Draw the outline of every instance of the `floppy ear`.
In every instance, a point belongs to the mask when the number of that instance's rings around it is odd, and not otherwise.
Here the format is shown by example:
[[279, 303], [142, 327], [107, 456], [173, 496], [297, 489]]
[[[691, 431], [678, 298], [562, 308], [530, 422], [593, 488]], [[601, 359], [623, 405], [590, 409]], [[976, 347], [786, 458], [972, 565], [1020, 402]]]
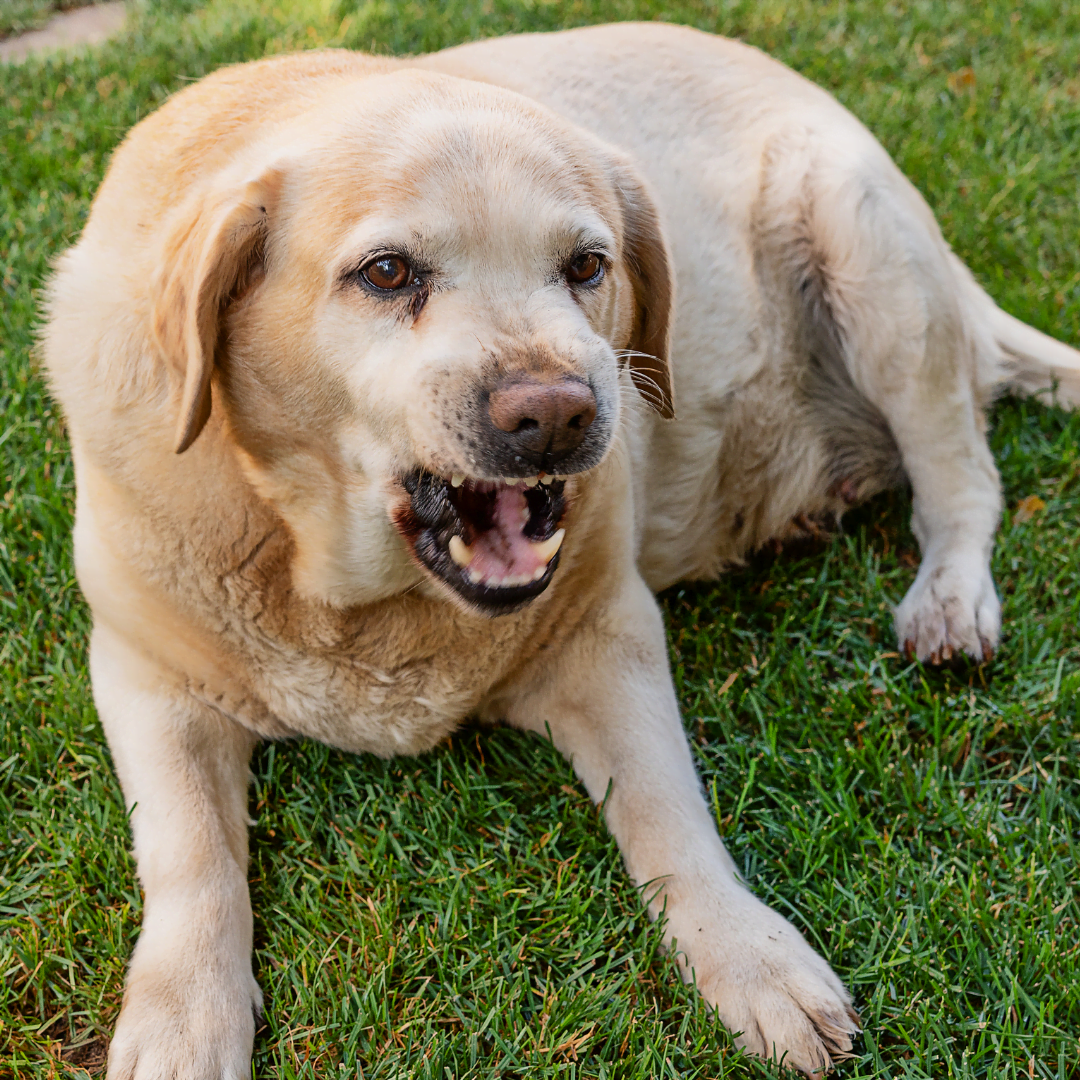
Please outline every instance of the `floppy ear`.
[[612, 176], [622, 207], [624, 223], [624, 258], [632, 280], [636, 311], [627, 354], [632, 380], [646, 401], [667, 420], [675, 417], [675, 408], [670, 361], [670, 328], [674, 302], [674, 273], [671, 257], [655, 203], [644, 182], [633, 167], [624, 161], [615, 160]]
[[152, 327], [159, 350], [184, 385], [177, 424], [175, 450], [179, 455], [191, 446], [202, 430], [211, 412], [211, 380], [224, 312], [229, 304], [261, 278], [270, 210], [280, 188], [281, 172], [274, 168], [257, 179], [231, 189], [198, 194], [179, 210], [179, 221], [164, 246], [161, 275], [156, 285]]

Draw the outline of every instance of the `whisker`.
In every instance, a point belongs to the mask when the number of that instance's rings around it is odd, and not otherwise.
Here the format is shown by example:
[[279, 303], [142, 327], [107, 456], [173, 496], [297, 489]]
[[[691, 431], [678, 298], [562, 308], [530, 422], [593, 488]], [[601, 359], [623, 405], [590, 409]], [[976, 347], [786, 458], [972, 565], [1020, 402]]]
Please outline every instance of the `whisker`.
[[[634, 367], [631, 371], [631, 377], [635, 385], [651, 407], [659, 411], [666, 406], [670, 407], [671, 403], [668, 394], [648, 373]], [[653, 360], [657, 366], [662, 366], [662, 362], [655, 355], [632, 349], [614, 350], [616, 356], [619, 360], [634, 358]]]
[[668, 395], [656, 381], [645, 373], [638, 371], [632, 371], [631, 377], [634, 384], [645, 399], [653, 408], [660, 409], [669, 404]]
[[661, 362], [657, 356], [639, 351], [627, 349], [613, 350], [617, 358], [624, 358], [637, 357], [654, 360], [659, 365]]
[[623, 407], [637, 417], [643, 417], [650, 414], [655, 414], [655, 407], [648, 401], [644, 397], [636, 385], [624, 387], [620, 384], [620, 401]]

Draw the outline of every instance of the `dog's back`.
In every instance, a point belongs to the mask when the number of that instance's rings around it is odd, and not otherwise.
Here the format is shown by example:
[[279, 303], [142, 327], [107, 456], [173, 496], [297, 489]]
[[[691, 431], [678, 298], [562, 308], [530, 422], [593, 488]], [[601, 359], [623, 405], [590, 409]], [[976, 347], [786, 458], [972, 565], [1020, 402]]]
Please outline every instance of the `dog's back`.
[[684, 27], [640, 22], [466, 44], [420, 61], [445, 71], [496, 82], [538, 99], [633, 155], [657, 193], [679, 274], [672, 354], [679, 418], [672, 426], [647, 415], [637, 419], [636, 457], [642, 572], [656, 589], [687, 577], [709, 577], [767, 541], [790, 534], [794, 518], [838, 518], [849, 506], [906, 479], [888, 400], [901, 386], [932, 371], [931, 354], [958, 371], [976, 413], [1001, 389], [1040, 394], [1054, 388], [1061, 404], [1080, 403], [1080, 354], [1001, 312], [949, 249], [927, 205], [864, 126], [821, 89], [753, 48]]

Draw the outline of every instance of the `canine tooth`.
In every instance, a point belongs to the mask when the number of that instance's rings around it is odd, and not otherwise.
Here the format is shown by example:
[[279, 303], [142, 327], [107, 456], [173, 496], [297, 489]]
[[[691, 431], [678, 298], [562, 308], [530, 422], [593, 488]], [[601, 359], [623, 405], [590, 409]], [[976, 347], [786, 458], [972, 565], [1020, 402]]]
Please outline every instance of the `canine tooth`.
[[453, 474], [451, 478], [451, 486], [455, 488], [461, 487], [464, 482], [465, 478], [462, 474]]
[[567, 481], [570, 477], [567, 475], [556, 475], [555, 479], [558, 481], [563, 482]]
[[554, 481], [555, 477], [549, 474], [540, 477], [540, 482], [545, 485], [551, 485]]
[[527, 488], [532, 488], [536, 486], [539, 482], [539, 478], [535, 476], [525, 478], [524, 483]]
[[448, 546], [449, 553], [452, 559], [459, 567], [464, 568], [468, 567], [472, 560], [473, 554], [472, 550], [463, 540], [459, 535], [455, 535], [450, 538]]
[[532, 543], [533, 551], [545, 564], [549, 563], [559, 550], [565, 535], [565, 529], [559, 529], [552, 537], [545, 541]]

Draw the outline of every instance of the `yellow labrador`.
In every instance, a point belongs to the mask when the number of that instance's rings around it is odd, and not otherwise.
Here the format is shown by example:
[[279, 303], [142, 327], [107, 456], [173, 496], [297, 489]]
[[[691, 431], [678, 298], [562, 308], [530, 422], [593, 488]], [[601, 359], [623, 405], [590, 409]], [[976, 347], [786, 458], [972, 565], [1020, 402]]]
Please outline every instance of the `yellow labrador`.
[[715, 573], [807, 514], [834, 514], [905, 476], [912, 482], [923, 567], [895, 617], [901, 642], [921, 658], [987, 654], [997, 640], [1000, 610], [988, 563], [1001, 500], [981, 408], [1001, 385], [1080, 396], [1078, 355], [1000, 312], [946, 247], [928, 209], [869, 134], [827, 95], [751, 49], [684, 28], [624, 25], [486, 42], [407, 62], [319, 52], [226, 69], [179, 94], [134, 129], [116, 155], [80, 242], [59, 260], [43, 345], [53, 389], [69, 420], [78, 485], [75, 543], [79, 579], [94, 612], [91, 669], [95, 698], [129, 805], [146, 910], [109, 1059], [110, 1080], [235, 1080], [248, 1074], [259, 991], [251, 971], [252, 917], [246, 880], [248, 757], [258, 739], [309, 736], [352, 751], [410, 755], [432, 748], [469, 714], [553, 736], [604, 813], [653, 915], [663, 908], [683, 968], [745, 1048], [816, 1075], [849, 1049], [858, 1024], [843, 984], [797, 931], [740, 883], [700, 789], [677, 710], [653, 588]]

